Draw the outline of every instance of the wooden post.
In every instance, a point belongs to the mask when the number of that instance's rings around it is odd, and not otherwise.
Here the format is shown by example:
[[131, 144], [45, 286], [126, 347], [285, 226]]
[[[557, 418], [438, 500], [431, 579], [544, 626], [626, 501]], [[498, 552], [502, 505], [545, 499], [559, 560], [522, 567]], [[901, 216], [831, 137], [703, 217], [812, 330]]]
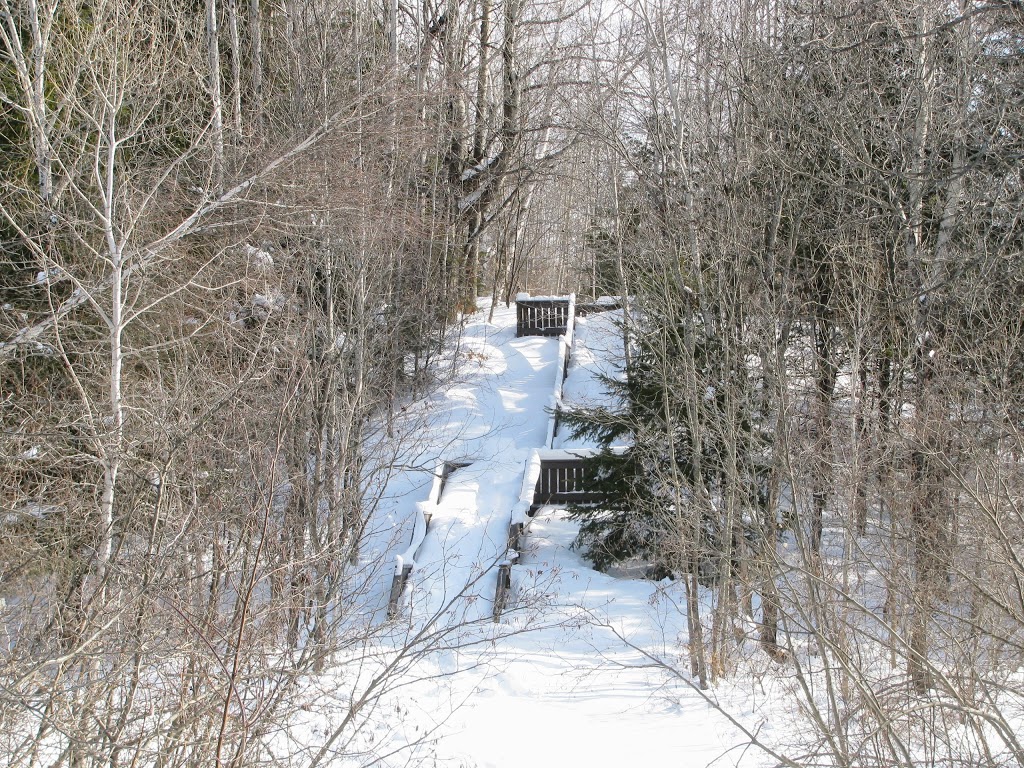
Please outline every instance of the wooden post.
[[405, 588], [408, 578], [411, 573], [412, 567], [410, 564], [404, 564], [400, 572], [394, 575], [389, 599], [388, 610], [388, 618], [391, 619], [396, 617], [398, 613], [398, 605]]
[[508, 539], [508, 549], [512, 550], [518, 553], [521, 539], [524, 529], [524, 524], [520, 522], [510, 524]]
[[499, 566], [497, 577], [497, 581], [493, 609], [493, 621], [498, 622], [507, 602], [508, 594], [511, 586], [510, 563], [504, 563]]

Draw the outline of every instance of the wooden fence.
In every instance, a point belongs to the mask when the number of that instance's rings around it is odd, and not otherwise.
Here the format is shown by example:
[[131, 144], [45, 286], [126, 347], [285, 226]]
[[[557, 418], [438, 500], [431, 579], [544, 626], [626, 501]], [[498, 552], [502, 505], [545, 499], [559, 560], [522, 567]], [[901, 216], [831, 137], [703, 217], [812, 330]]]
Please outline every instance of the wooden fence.
[[570, 302], [568, 298], [517, 298], [516, 302], [517, 312], [517, 337], [528, 336], [547, 336], [556, 337], [566, 333], [569, 321]]
[[587, 472], [582, 457], [572, 459], [542, 459], [540, 475], [535, 489], [532, 507], [533, 511], [546, 504], [561, 504], [598, 503], [602, 497], [601, 493], [590, 488], [592, 481]]

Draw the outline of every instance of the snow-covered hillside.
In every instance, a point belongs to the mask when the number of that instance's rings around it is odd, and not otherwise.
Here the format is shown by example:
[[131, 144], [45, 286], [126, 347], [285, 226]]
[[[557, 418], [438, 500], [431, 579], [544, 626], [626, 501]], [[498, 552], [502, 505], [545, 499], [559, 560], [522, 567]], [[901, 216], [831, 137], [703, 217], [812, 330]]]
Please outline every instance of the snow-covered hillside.
[[[410, 468], [393, 479], [391, 516], [416, 515], [416, 505], [432, 514], [429, 529], [414, 554], [415, 566], [395, 619], [409, 638], [423, 631], [446, 633], [442, 648], [418, 659], [408, 672], [410, 684], [389, 705], [396, 715], [379, 724], [374, 742], [396, 748], [422, 738], [418, 748], [385, 759], [387, 765], [405, 764], [411, 755], [436, 759], [438, 765], [489, 766], [615, 766], [650, 763], [692, 766], [758, 764], [762, 753], [741, 749], [750, 739], [718, 709], [718, 696], [744, 727], [766, 738], [765, 693], [755, 685], [743, 691], [722, 688], [708, 697], [690, 685], [686, 659], [687, 638], [682, 592], [672, 583], [613, 577], [594, 571], [571, 545], [577, 527], [558, 509], [544, 507], [532, 522], [513, 572], [513, 602], [498, 625], [490, 621], [497, 563], [504, 557], [511, 511], [517, 502], [530, 449], [544, 447], [552, 386], [558, 371], [558, 339], [515, 336], [515, 307], [495, 309], [493, 325], [482, 311], [467, 322], [461, 344], [461, 364], [457, 382], [417, 406], [429, 413], [429, 425]], [[615, 375], [622, 340], [612, 312], [580, 319], [564, 392], [567, 403], [595, 402], [602, 394], [597, 374]], [[428, 500], [431, 470], [440, 460], [470, 464], [451, 473], [438, 504]], [[391, 555], [405, 553], [404, 540], [394, 545]]]

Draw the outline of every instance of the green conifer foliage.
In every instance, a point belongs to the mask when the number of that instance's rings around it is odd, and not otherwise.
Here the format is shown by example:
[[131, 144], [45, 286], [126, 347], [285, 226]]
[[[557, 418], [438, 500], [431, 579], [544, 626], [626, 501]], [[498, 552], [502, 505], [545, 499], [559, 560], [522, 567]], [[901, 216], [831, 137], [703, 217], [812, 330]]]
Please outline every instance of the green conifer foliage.
[[[653, 573], [678, 565], [679, 537], [684, 536], [683, 548], [692, 553], [706, 579], [718, 573], [726, 536], [751, 537], [757, 509], [763, 502], [768, 469], [760, 458], [756, 411], [747, 407], [738, 427], [724, 418], [728, 409], [734, 411], [736, 403], [727, 403], [722, 380], [718, 339], [695, 318], [688, 319], [701, 331], [691, 350], [700, 393], [689, 391], [682, 378], [674, 374], [676, 362], [687, 351], [666, 341], [683, 337], [675, 328], [646, 319], [647, 328], [636, 337], [630, 367], [623, 378], [602, 377], [606, 390], [617, 399], [619, 406], [577, 409], [562, 416], [574, 439], [587, 439], [599, 445], [599, 453], [587, 460], [586, 474], [605, 500], [597, 505], [573, 505], [569, 516], [582, 525], [573, 546], [584, 549], [597, 568], [604, 570], [615, 563], [636, 558], [654, 561]], [[745, 513], [730, 525], [718, 511], [725, 484], [730, 439], [738, 443]], [[691, 423], [685, 411], [695, 397], [700, 401], [701, 462], [693, 462]], [[699, 498], [698, 487], [704, 487], [716, 503], [708, 505]], [[684, 532], [679, 530], [679, 519], [690, 520]], [[744, 371], [735, 375], [751, 383]], [[729, 435], [722, 428], [729, 423]], [[674, 509], [678, 502], [686, 509]]]

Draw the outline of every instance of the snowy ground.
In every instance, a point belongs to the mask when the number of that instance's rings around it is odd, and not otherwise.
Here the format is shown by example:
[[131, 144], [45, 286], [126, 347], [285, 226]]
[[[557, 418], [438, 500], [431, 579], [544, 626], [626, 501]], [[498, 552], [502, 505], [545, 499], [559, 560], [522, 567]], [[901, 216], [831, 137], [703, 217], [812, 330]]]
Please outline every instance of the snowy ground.
[[[723, 630], [737, 633], [728, 675], [703, 692], [691, 680], [682, 586], [597, 573], [570, 545], [578, 531], [562, 509], [543, 508], [532, 521], [512, 571], [512, 598], [499, 623], [491, 621], [497, 567], [506, 557], [507, 532], [533, 451], [547, 446], [552, 399], [562, 362], [557, 338], [515, 338], [515, 308], [498, 307], [490, 324], [485, 307], [465, 324], [454, 380], [440, 391], [403, 409], [394, 429], [419, 438], [391, 463], [399, 469], [389, 479], [358, 572], [380, 572], [373, 620], [378, 630], [365, 645], [338, 655], [332, 669], [315, 682], [322, 697], [310, 701], [303, 722], [290, 729], [280, 751], [304, 766], [457, 766], [461, 768], [596, 768], [654, 764], [697, 766], [830, 765], [823, 740], [840, 731], [853, 740], [853, 752], [871, 755], [878, 728], [870, 716], [876, 690], [906, 704], [881, 710], [903, 718], [884, 735], [904, 739], [908, 765], [941, 764], [928, 758], [935, 754], [979, 755], [966, 724], [948, 728], [943, 743], [922, 742], [937, 734], [934, 718], [945, 706], [940, 699], [913, 697], [905, 684], [904, 668], [885, 653], [886, 621], [880, 603], [884, 579], [870, 560], [855, 573], [829, 570], [847, 560], [845, 547], [864, 545], [826, 524], [821, 573], [800, 567], [805, 560], [792, 534], [780, 541], [780, 555], [793, 566], [778, 581], [793, 609], [783, 620], [790, 661], [778, 666], [758, 649], [753, 621]], [[601, 379], [618, 377], [621, 352], [620, 311], [578, 318], [568, 376], [561, 390], [561, 406], [613, 405]], [[854, 649], [865, 689], [847, 691], [833, 704], [836, 656], [821, 650], [822, 635], [808, 631], [816, 616], [803, 613], [801, 597], [811, 585], [845, 596], [852, 585], [867, 614], [853, 613]], [[397, 555], [415, 565], [395, 618], [386, 622], [384, 609]], [[1020, 723], [1019, 671], [1008, 670], [1002, 689], [1010, 723]], [[947, 761], [941, 765], [1012, 765], [999, 734], [985, 734], [998, 759]], [[469, 465], [455, 471], [438, 497], [436, 469], [444, 461]], [[552, 441], [553, 448], [591, 448], [562, 431]], [[699, 595], [704, 617], [711, 615], [709, 593]], [[430, 527], [422, 534], [422, 511], [431, 514]], [[362, 729], [351, 727], [350, 712], [357, 712]]]
[[502, 639], [501, 667], [482, 679], [465, 707], [450, 719], [450, 734], [437, 745], [438, 756], [457, 758], [458, 763], [486, 768], [521, 766], [620, 766], [640, 763], [696, 766], [737, 764], [726, 753], [744, 739], [708, 702], [645, 655], [684, 663], [685, 620], [676, 603], [680, 596], [670, 587], [637, 580], [618, 580], [594, 571], [569, 547], [576, 530], [554, 510], [545, 510], [533, 524], [517, 576], [521, 583], [543, 578], [554, 599], [543, 607], [542, 621], [557, 625]]
[[[399, 623], [408, 638], [434, 631], [443, 633], [442, 649], [421, 657], [409, 671], [409, 683], [393, 706], [396, 716], [373, 737], [378, 746], [422, 739], [418, 749], [384, 760], [385, 765], [404, 765], [411, 755], [444, 765], [486, 768], [563, 766], [614, 766], [661, 763], [678, 766], [759, 765], [762, 755], [743, 748], [750, 740], [688, 683], [685, 618], [677, 585], [615, 578], [595, 571], [569, 546], [577, 530], [560, 509], [543, 509], [533, 521], [513, 573], [513, 602], [498, 626], [490, 621], [497, 563], [504, 557], [508, 525], [531, 449], [543, 447], [550, 414], [546, 411], [558, 365], [558, 340], [547, 338], [515, 338], [515, 308], [497, 307], [492, 325], [482, 312], [469, 320], [462, 341], [462, 372], [457, 382], [425, 403], [431, 425], [407, 471], [392, 480], [392, 518], [414, 514], [414, 504], [428, 499], [431, 469], [439, 459], [471, 463], [452, 474], [438, 503], [426, 505], [433, 514], [428, 532], [415, 553], [415, 569], [403, 599]], [[580, 322], [564, 392], [566, 403], [598, 403], [602, 397], [598, 374], [613, 375], [621, 344], [613, 313], [592, 316]], [[718, 690], [713, 696], [726, 696], [724, 707], [753, 732], [768, 734], [762, 694]]]

